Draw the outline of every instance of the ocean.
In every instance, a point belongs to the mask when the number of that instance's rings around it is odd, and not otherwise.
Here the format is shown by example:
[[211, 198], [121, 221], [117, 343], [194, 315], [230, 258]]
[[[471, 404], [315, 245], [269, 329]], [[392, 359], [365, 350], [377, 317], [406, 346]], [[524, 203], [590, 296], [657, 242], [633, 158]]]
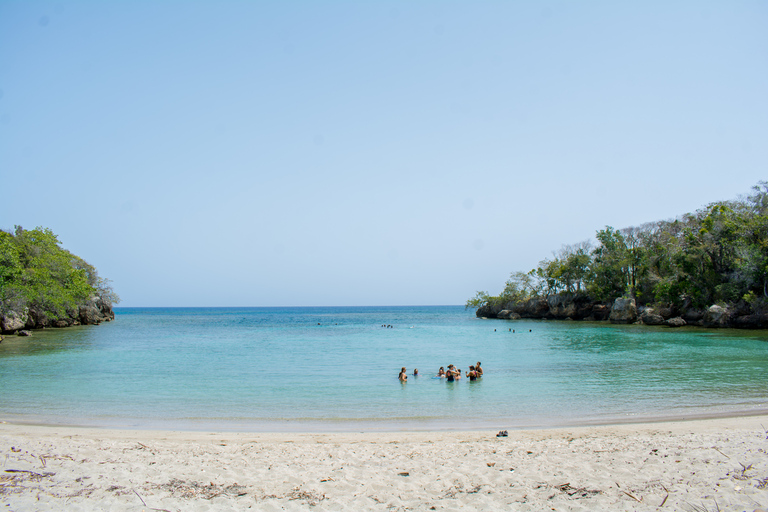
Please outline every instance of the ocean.
[[[31, 338], [8, 336], [0, 345], [0, 421], [123, 428], [234, 431], [312, 431], [517, 429], [756, 413], [768, 411], [768, 332], [610, 325], [605, 323], [531, 320], [508, 321], [479, 319], [461, 306], [427, 306], [417, 307], [209, 308], [116, 308], [116, 321], [100, 325], [35, 331]], [[453, 383], [434, 377], [439, 367], [453, 364], [465, 371], [480, 360], [485, 376], [471, 383], [466, 377]], [[402, 384], [397, 377], [401, 367], [407, 367], [409, 380]]]

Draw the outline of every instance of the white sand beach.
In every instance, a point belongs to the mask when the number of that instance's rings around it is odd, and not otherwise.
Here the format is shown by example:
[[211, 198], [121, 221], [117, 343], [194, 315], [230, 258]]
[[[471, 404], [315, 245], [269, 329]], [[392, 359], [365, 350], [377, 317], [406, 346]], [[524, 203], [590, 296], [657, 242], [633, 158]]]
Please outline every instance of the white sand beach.
[[4, 510], [132, 511], [277, 510], [627, 510], [754, 511], [768, 506], [768, 416], [744, 417], [629, 425], [510, 431], [508, 437], [496, 437], [496, 432], [422, 432], [282, 434], [137, 431], [0, 424], [2, 459], [0, 494]]

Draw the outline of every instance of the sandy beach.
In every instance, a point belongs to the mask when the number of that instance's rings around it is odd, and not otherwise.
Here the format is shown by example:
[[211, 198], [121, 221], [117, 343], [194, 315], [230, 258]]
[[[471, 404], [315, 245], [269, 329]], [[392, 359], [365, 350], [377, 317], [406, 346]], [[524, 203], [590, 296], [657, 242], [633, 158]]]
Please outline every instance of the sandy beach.
[[630, 510], [751, 511], [768, 506], [768, 415], [734, 418], [544, 430], [510, 431], [508, 437], [497, 437], [495, 432], [396, 432], [291, 434], [136, 431], [0, 424], [0, 437], [3, 454], [0, 490], [4, 510], [132, 511], [275, 510]]

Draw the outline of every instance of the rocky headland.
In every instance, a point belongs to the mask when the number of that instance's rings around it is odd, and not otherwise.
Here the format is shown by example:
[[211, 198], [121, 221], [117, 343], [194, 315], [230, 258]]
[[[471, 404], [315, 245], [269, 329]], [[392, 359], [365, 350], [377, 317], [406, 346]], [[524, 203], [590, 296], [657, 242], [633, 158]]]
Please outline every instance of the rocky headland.
[[476, 310], [476, 317], [511, 320], [524, 319], [580, 320], [589, 321], [604, 321], [616, 324], [637, 324], [669, 326], [667, 327], [698, 326], [716, 328], [768, 329], [768, 314], [753, 313], [747, 304], [740, 304], [727, 306], [713, 305], [704, 309], [699, 309], [688, 306], [660, 305], [638, 305], [634, 298], [619, 298], [609, 302], [594, 301], [588, 295], [572, 294], [554, 294], [544, 297], [535, 297], [519, 302], [512, 302], [496, 304], [485, 304]]

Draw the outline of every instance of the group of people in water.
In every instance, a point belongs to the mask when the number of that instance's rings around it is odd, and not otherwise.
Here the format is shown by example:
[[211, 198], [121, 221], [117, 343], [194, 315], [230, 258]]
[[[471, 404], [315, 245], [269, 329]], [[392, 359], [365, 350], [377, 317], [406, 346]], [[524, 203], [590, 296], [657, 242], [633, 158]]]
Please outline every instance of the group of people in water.
[[[454, 365], [450, 364], [447, 370], [443, 367], [440, 367], [436, 376], [438, 378], [445, 378], [447, 382], [453, 382], [462, 378], [462, 370], [455, 367]], [[470, 365], [466, 375], [470, 381], [475, 381], [483, 375], [483, 370], [481, 366], [481, 362], [477, 362], [476, 365]], [[408, 377], [406, 367], [402, 367], [398, 377], [401, 382], [406, 382]], [[418, 369], [414, 369], [413, 376], [416, 377], [420, 375]]]

